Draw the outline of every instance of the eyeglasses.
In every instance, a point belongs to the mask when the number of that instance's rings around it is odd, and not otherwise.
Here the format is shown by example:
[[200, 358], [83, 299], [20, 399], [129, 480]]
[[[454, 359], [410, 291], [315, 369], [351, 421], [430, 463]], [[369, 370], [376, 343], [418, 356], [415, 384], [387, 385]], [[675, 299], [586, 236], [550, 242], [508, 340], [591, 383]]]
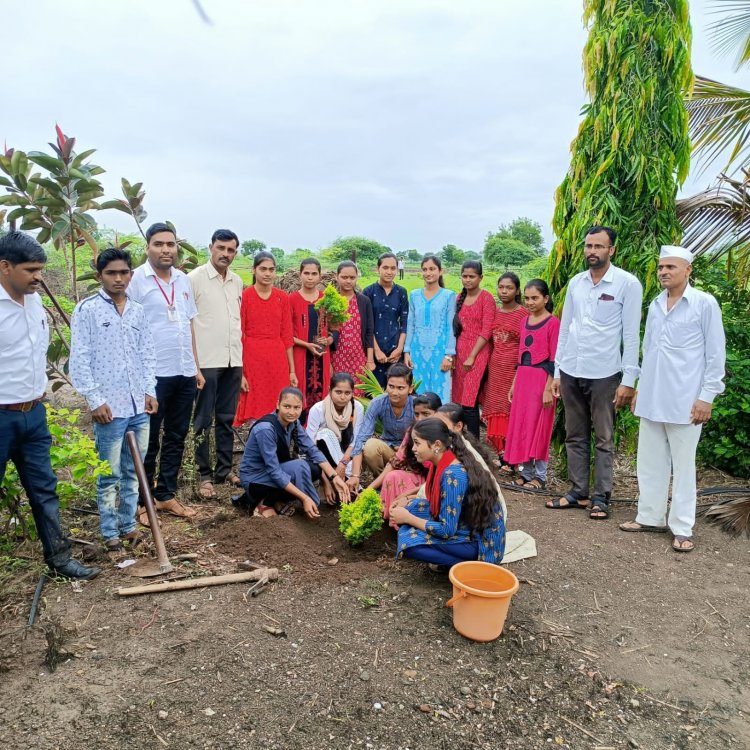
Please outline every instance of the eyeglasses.
[[590, 244], [586, 243], [584, 246], [584, 251], [589, 251], [593, 250], [598, 252], [614, 247], [612, 245]]

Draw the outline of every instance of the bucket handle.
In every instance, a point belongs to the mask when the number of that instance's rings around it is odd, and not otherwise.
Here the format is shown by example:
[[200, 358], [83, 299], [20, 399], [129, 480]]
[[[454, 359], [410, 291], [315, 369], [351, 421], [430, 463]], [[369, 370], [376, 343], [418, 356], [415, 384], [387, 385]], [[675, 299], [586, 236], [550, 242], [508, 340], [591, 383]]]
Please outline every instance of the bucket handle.
[[467, 592], [463, 589], [460, 589], [458, 593], [451, 598], [445, 603], [445, 607], [453, 607], [456, 602], [460, 599], [468, 596]]

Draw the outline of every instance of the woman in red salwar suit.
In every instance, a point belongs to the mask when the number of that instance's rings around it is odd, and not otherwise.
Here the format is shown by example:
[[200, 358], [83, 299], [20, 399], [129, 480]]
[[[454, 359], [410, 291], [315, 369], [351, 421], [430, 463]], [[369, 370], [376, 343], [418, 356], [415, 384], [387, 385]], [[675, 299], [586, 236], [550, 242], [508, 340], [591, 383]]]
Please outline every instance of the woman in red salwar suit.
[[286, 293], [273, 286], [276, 273], [276, 263], [272, 253], [262, 252], [256, 255], [253, 262], [254, 284], [243, 292], [241, 307], [243, 358], [243, 383], [234, 424], [238, 426], [275, 411], [279, 392], [288, 385], [298, 386], [293, 357], [293, 343], [289, 297]]

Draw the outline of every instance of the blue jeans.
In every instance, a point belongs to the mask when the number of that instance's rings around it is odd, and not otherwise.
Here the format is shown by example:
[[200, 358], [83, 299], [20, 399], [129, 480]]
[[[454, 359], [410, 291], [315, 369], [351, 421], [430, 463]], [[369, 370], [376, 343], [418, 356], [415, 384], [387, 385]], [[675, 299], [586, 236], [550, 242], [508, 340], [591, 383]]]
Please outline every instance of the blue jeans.
[[50, 457], [51, 437], [47, 424], [45, 406], [40, 403], [27, 413], [0, 409], [0, 482], [4, 478], [8, 460], [13, 462], [29, 501], [46, 563], [53, 568], [67, 562], [70, 558], [70, 544], [61, 530], [59, 514], [59, 500], [56, 492], [57, 478], [52, 469]]
[[526, 481], [530, 481], [535, 478], [539, 480], [543, 483], [546, 482], [548, 462], [543, 460], [538, 459], [526, 462], [522, 465], [519, 465], [519, 475]]
[[[139, 494], [137, 478], [133, 461], [125, 435], [128, 430], [135, 433], [142, 461], [148, 449], [150, 417], [146, 412], [130, 417], [115, 418], [109, 424], [93, 424], [96, 447], [100, 459], [108, 461], [112, 474], [99, 476], [97, 480], [97, 500], [100, 516], [100, 530], [105, 541], [118, 538], [133, 531], [136, 527], [136, 512]], [[116, 507], [118, 484], [120, 497], [119, 512]]]

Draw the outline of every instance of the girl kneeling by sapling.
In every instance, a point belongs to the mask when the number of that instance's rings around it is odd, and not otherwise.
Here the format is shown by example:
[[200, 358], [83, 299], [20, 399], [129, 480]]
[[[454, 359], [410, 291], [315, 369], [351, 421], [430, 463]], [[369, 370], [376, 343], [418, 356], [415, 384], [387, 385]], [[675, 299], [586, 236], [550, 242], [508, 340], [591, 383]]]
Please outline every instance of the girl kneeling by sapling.
[[299, 503], [309, 518], [319, 518], [319, 497], [313, 481], [320, 471], [329, 480], [342, 502], [349, 500], [349, 492], [344, 481], [308, 436], [299, 421], [303, 406], [303, 395], [297, 388], [289, 387], [281, 390], [276, 411], [256, 421], [251, 429], [240, 466], [240, 479], [246, 493], [237, 504], [250, 510], [257, 509], [260, 516], [292, 515]]
[[397, 551], [397, 557], [405, 556], [432, 564], [451, 566], [461, 561], [476, 560], [499, 564], [504, 554], [505, 538], [505, 526], [501, 504], [491, 474], [478, 462], [460, 434], [451, 431], [445, 422], [438, 418], [432, 417], [415, 424], [412, 431], [413, 451], [418, 460], [429, 464], [425, 499], [416, 498], [404, 506], [395, 501], [390, 508], [390, 519], [399, 525]]

